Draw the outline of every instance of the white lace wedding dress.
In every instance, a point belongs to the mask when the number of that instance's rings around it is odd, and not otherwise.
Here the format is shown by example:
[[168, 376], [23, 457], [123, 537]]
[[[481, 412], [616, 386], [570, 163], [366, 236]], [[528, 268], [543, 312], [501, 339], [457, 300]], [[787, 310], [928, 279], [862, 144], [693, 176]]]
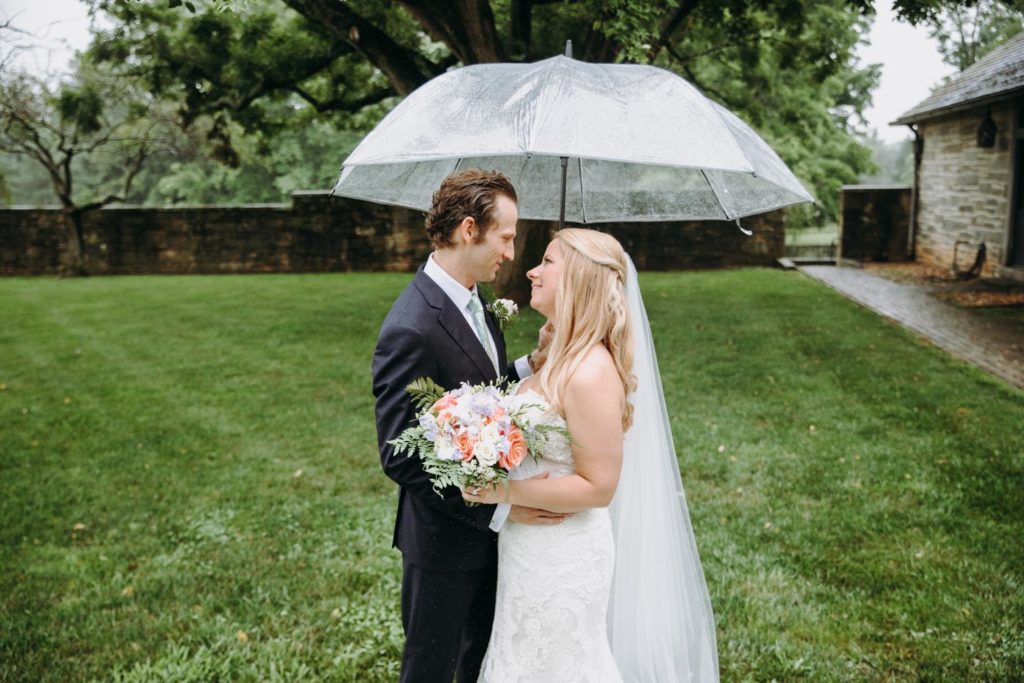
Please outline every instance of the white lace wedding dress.
[[[607, 508], [584, 510], [553, 526], [518, 524], [507, 520], [498, 537], [499, 558], [496, 609], [490, 641], [479, 681], [485, 683], [618, 683], [622, 681], [609, 645], [606, 620], [614, 567], [615, 549], [609, 512]], [[511, 474], [512, 479], [524, 479], [546, 471], [552, 479], [575, 472], [570, 443], [558, 433], [549, 433], [542, 457], [536, 462], [528, 456]], [[548, 410], [545, 399], [529, 389], [515, 398], [527, 408], [529, 419], [565, 427], [563, 418]]]

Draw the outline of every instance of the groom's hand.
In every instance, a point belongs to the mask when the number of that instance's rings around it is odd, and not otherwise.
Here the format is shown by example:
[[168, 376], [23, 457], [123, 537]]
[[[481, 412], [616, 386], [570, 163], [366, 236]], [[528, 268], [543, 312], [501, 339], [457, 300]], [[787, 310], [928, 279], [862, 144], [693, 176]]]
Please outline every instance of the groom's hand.
[[538, 340], [537, 351], [542, 353], [546, 352], [553, 338], [554, 331], [554, 327], [550, 321], [547, 321], [540, 329], [538, 335]]
[[553, 338], [554, 328], [549, 320], [539, 330], [537, 348], [527, 356], [528, 362], [533, 373], [537, 373], [541, 367], [546, 361], [549, 347]]
[[555, 525], [560, 523], [568, 517], [572, 516], [572, 513], [557, 513], [535, 508], [513, 505], [510, 510], [508, 519], [516, 523], [538, 525]]

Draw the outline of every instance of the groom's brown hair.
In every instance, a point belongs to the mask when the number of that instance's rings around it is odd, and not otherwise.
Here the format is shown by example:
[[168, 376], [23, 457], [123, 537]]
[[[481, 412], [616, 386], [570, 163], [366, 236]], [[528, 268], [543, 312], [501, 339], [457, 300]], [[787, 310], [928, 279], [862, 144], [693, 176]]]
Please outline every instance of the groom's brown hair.
[[514, 202], [518, 201], [515, 190], [508, 178], [499, 172], [471, 169], [448, 176], [432, 196], [432, 206], [427, 214], [425, 224], [427, 236], [436, 249], [452, 245], [451, 235], [456, 227], [467, 217], [472, 217], [480, 229], [475, 242], [481, 242], [488, 229], [496, 223], [495, 209], [498, 194], [504, 194]]

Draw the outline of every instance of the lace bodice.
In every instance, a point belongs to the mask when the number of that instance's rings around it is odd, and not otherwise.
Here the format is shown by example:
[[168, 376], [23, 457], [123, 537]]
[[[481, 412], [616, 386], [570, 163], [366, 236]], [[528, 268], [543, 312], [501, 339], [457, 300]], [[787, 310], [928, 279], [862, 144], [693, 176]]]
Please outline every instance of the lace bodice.
[[[562, 476], [575, 472], [571, 443], [564, 435], [557, 432], [550, 431], [545, 433], [542, 439], [542, 456], [535, 461], [530, 457], [525, 458], [521, 464], [509, 474], [511, 479], [525, 479], [544, 471], [549, 472], [550, 476]], [[566, 424], [564, 418], [551, 410], [545, 398], [537, 392], [531, 389], [527, 390], [513, 397], [513, 405], [524, 409], [527, 417], [533, 424], [546, 424], [565, 429]]]

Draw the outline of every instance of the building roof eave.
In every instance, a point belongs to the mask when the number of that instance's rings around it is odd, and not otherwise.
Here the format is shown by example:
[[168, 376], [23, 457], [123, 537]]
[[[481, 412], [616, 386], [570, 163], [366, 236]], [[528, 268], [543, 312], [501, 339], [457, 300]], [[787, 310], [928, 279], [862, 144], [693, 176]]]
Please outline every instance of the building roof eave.
[[1014, 89], [994, 94], [960, 102], [939, 108], [917, 112], [909, 112], [888, 124], [890, 125], [909, 125], [942, 117], [951, 114], [980, 108], [1000, 102], [1012, 99], [1024, 93], [1024, 84]]

